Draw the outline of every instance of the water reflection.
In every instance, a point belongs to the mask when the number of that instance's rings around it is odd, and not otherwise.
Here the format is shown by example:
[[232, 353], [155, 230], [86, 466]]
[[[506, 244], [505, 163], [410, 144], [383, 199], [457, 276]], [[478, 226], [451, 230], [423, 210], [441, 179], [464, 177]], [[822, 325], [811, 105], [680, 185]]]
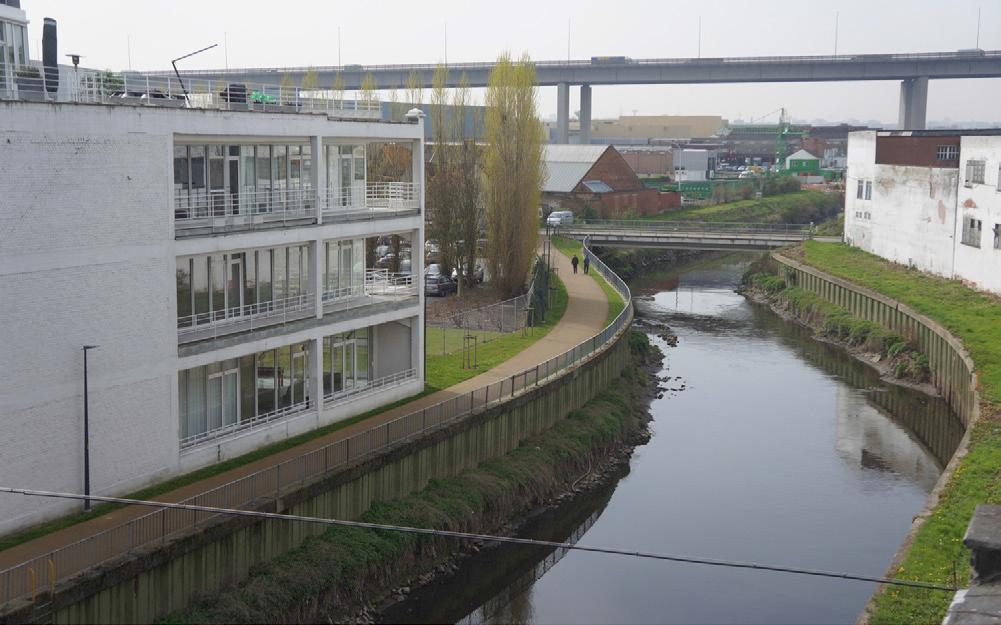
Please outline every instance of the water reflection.
[[[613, 486], [610, 499], [602, 499], [590, 510], [563, 511], [524, 532], [531, 537], [560, 526], [564, 536], [585, 536], [588, 544], [772, 563], [881, 575], [963, 432], [944, 402], [886, 384], [869, 368], [732, 292], [748, 260], [727, 258], [700, 264], [689, 271], [643, 277], [634, 288], [640, 313], [672, 328], [679, 337], [678, 347], [669, 349], [662, 376], [672, 378], [671, 386], [687, 388], [652, 402], [654, 437], [633, 456], [629, 475]], [[412, 620], [455, 621], [469, 614], [470, 622], [597, 623], [853, 623], [872, 590], [871, 584], [645, 561], [574, 552], [541, 567], [545, 553], [521, 562], [504, 547], [495, 549], [480, 569], [465, 570], [447, 587], [407, 613]], [[582, 532], [564, 528], [567, 518], [575, 518]]]

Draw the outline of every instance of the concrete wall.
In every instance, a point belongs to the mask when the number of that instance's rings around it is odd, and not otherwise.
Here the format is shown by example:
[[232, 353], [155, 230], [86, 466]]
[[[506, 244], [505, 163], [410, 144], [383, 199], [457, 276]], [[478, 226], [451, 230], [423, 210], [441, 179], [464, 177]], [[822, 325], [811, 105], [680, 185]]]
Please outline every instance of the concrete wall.
[[[429, 480], [448, 477], [515, 449], [522, 440], [546, 430], [594, 397], [614, 379], [630, 361], [625, 332], [606, 351], [549, 382], [435, 432], [399, 446], [262, 507], [302, 515], [349, 519], [358, 517], [374, 502], [394, 499], [425, 487]], [[323, 532], [322, 526], [274, 521], [251, 522], [245, 519], [217, 520], [191, 535], [150, 551], [138, 553], [127, 562], [110, 564], [58, 589], [54, 596], [40, 599], [37, 606], [23, 604], [5, 616], [16, 621], [49, 620], [59, 623], [92, 623], [148, 622], [186, 606], [193, 595], [214, 591], [245, 577], [255, 564], [270, 560], [299, 546], [307, 537]]]
[[[1001, 165], [1001, 136], [963, 136], [961, 142], [956, 224], [954, 236], [956, 241], [954, 268], [955, 276], [980, 289], [1001, 293], [1001, 249], [995, 248], [994, 227], [1001, 229], [1001, 181], [998, 176]], [[972, 218], [982, 221], [982, 231], [979, 248], [962, 243], [963, 221]], [[966, 162], [974, 159], [986, 161], [984, 183], [973, 183], [966, 179]]]
[[[877, 136], [873, 131], [850, 133], [845, 203], [845, 240], [850, 244], [887, 259], [945, 277], [951, 277], [953, 273], [952, 259], [954, 242], [957, 170], [953, 168], [936, 168], [900, 165], [875, 164]], [[857, 198], [858, 182], [871, 185], [871, 199]]]
[[[0, 474], [6, 484], [46, 490], [83, 491], [83, 344], [101, 345], [90, 353], [91, 483], [95, 494], [118, 495], [186, 471], [416, 392], [421, 380], [386, 393], [273, 424], [182, 456], [179, 447], [177, 371], [201, 360], [216, 362], [237, 353], [251, 353], [263, 345], [290, 344], [302, 339], [285, 330], [282, 336], [254, 336], [238, 345], [224, 341], [197, 355], [178, 357], [175, 262], [178, 256], [402, 231], [411, 233], [417, 250], [423, 243], [422, 216], [298, 227], [174, 240], [172, 143], [178, 138], [216, 141], [244, 137], [260, 142], [330, 138], [358, 142], [387, 140], [420, 142], [423, 132], [417, 124], [334, 121], [323, 115], [244, 112], [0, 101], [0, 268], [0, 341], [6, 370], [0, 380]], [[80, 504], [0, 496], [0, 534], [78, 509]], [[420, 295], [409, 309], [370, 319], [329, 315], [315, 321], [338, 329], [314, 328], [303, 335], [310, 338], [378, 323], [423, 317]]]
[[933, 383], [965, 426], [969, 426], [979, 414], [979, 401], [974, 363], [958, 339], [939, 324], [891, 298], [792, 260], [774, 252], [772, 256], [780, 265], [780, 269], [788, 283], [812, 292], [858, 317], [878, 324], [913, 342], [929, 359]]
[[414, 366], [411, 353], [412, 339], [412, 325], [420, 319], [411, 319], [402, 321], [383, 324], [375, 328], [374, 333], [375, 348], [373, 365], [376, 377], [382, 377], [403, 371]]

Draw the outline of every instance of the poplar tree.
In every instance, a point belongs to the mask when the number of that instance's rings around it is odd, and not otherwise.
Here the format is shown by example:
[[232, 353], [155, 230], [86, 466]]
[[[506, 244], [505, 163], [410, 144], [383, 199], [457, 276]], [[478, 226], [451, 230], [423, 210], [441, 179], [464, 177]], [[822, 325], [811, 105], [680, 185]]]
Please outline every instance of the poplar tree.
[[366, 73], [360, 86], [359, 95], [360, 100], [368, 104], [377, 102], [376, 93], [378, 87], [374, 76], [370, 73]]
[[514, 296], [523, 289], [538, 245], [538, 210], [541, 199], [541, 186], [544, 175], [543, 146], [543, 127], [537, 115], [534, 66], [526, 54], [516, 63], [506, 52], [498, 60], [490, 75], [486, 95], [486, 111], [484, 165], [484, 197], [488, 237], [487, 258], [493, 283], [505, 296]]
[[339, 72], [335, 76], [331, 86], [331, 90], [333, 98], [339, 107], [342, 105], [345, 91], [345, 82], [343, 77]]
[[445, 66], [439, 64], [434, 73], [430, 100], [432, 135], [431, 157], [429, 164], [427, 193], [428, 225], [429, 237], [437, 242], [440, 252], [439, 263], [446, 276], [455, 265], [456, 254], [455, 243], [457, 239], [455, 223], [457, 188], [456, 165], [453, 158], [447, 109], [449, 102], [447, 89], [448, 71]]
[[416, 69], [412, 69], [407, 78], [405, 85], [406, 97], [410, 105], [420, 108], [423, 103], [423, 91], [421, 77]]

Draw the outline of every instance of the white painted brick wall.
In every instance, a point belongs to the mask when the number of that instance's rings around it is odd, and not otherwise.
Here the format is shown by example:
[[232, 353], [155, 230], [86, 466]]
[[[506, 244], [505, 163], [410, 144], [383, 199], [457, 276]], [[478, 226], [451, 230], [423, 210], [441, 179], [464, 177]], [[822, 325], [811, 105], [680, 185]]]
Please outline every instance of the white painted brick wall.
[[[80, 492], [83, 484], [82, 344], [100, 344], [90, 355], [91, 483], [96, 494], [119, 494], [307, 430], [416, 392], [420, 381], [285, 425], [281, 424], [181, 457], [178, 449], [177, 370], [193, 365], [177, 357], [175, 282], [176, 257], [193, 245], [198, 251], [236, 249], [255, 240], [307, 241], [347, 233], [364, 236], [401, 229], [417, 231], [415, 249], [421, 249], [422, 225], [420, 217], [237, 235], [174, 242], [172, 218], [172, 146], [175, 135], [282, 137], [325, 136], [361, 139], [421, 139], [419, 125], [329, 121], [325, 116], [185, 111], [136, 107], [0, 102], [0, 338], [3, 369], [0, 381], [0, 484]], [[0, 534], [79, 508], [80, 504], [0, 495]], [[424, 324], [420, 305], [408, 310], [351, 322], [356, 327], [414, 316]], [[317, 327], [306, 337], [293, 334], [260, 342], [287, 344], [325, 334]], [[213, 362], [230, 357], [232, 348], [203, 356]], [[328, 333], [342, 331], [344, 322], [332, 315]]]

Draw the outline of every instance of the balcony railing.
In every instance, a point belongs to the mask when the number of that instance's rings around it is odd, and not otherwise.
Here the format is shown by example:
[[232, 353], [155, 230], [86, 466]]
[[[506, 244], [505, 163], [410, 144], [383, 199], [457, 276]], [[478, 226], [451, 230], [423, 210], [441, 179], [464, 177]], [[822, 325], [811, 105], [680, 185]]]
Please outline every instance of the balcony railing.
[[307, 189], [282, 189], [234, 194], [224, 190], [175, 191], [174, 209], [175, 229], [179, 231], [192, 230], [228, 231], [242, 229], [254, 229], [284, 224], [290, 221], [315, 220], [317, 204], [313, 190]]
[[324, 406], [332, 406], [336, 404], [374, 394], [385, 389], [399, 385], [417, 379], [415, 369], [406, 369], [406, 370], [363, 383], [354, 387], [328, 393], [324, 395]]
[[279, 300], [263, 302], [221, 310], [178, 317], [178, 343], [185, 343], [215, 338], [236, 333], [249, 331], [311, 317], [315, 314], [315, 296], [311, 293], [304, 294]]
[[243, 419], [239, 422], [219, 427], [180, 439], [180, 446], [181, 450], [189, 449], [210, 441], [240, 433], [252, 431], [273, 422], [281, 421], [310, 409], [311, 403], [308, 399], [247, 419]]
[[184, 78], [183, 87], [176, 77], [80, 70], [69, 75], [69, 82], [57, 93], [47, 93], [44, 76], [41, 72], [38, 77], [19, 76], [4, 87], [0, 87], [0, 98], [17, 100], [74, 102], [128, 105], [167, 108], [187, 108], [271, 112], [316, 113], [338, 118], [381, 119], [381, 103], [376, 100], [349, 100], [333, 90], [307, 89], [289, 85], [235, 82], [197, 78]]
[[409, 182], [379, 182], [349, 187], [328, 189], [326, 206], [324, 208], [324, 216], [364, 213], [370, 211], [412, 211], [420, 209], [420, 188], [418, 184]]

